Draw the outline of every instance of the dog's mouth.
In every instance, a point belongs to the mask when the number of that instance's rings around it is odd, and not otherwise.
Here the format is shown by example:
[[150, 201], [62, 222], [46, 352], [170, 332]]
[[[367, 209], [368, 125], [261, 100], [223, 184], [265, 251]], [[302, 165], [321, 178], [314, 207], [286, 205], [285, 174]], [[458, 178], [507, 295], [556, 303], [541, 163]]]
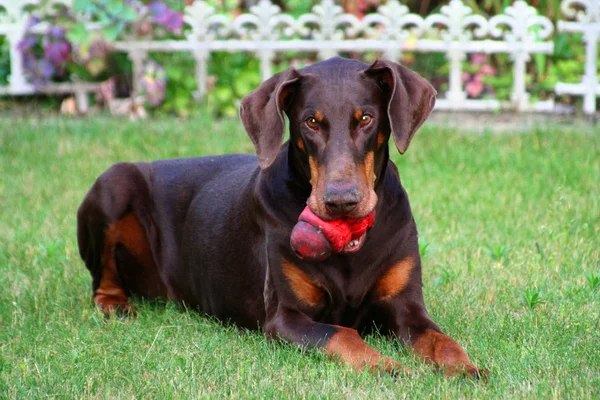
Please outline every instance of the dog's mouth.
[[365, 242], [368, 231], [366, 231], [361, 235], [357, 238], [353, 238], [346, 246], [341, 252], [341, 254], [350, 254], [355, 253], [361, 249]]
[[[351, 241], [338, 253], [348, 255], [353, 254], [359, 251], [363, 246], [366, 239], [367, 235], [371, 228], [370, 226], [367, 230], [362, 233], [352, 237]], [[367, 212], [356, 215], [346, 215], [341, 217], [334, 217], [328, 216], [324, 218], [316, 213], [311, 209], [311, 211], [320, 218], [325, 221], [331, 221], [343, 219], [359, 220], [367, 217], [374, 212], [374, 207]]]
[[331, 213], [327, 211], [325, 206], [314, 207], [310, 200], [306, 202], [312, 213], [319, 218], [324, 221], [332, 221], [344, 219], [353, 219], [358, 220], [369, 216], [375, 209], [375, 205], [366, 204], [358, 206], [356, 210], [352, 212], [346, 213]]
[[366, 239], [367, 232], [373, 225], [375, 221], [375, 211], [362, 218], [342, 218], [335, 220], [327, 221], [320, 218], [307, 206], [300, 215], [297, 223], [292, 230], [290, 238], [290, 245], [300, 259], [307, 259], [313, 261], [323, 261], [334, 253], [351, 254], [360, 250]]

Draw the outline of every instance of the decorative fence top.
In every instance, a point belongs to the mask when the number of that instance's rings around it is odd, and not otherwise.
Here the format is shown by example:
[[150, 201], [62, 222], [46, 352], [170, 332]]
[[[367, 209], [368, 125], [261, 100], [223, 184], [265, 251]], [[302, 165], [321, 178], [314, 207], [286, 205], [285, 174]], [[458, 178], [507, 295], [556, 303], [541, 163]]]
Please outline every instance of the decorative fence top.
[[[595, 23], [600, 22], [600, 2], [597, 0], [563, 0], [561, 4], [561, 12], [568, 18], [573, 19], [579, 22], [588, 23]], [[579, 5], [583, 10], [575, 8]], [[599, 25], [596, 29], [600, 29]]]
[[379, 7], [377, 13], [367, 14], [362, 20], [352, 14], [344, 13], [342, 8], [330, 0], [324, 0], [312, 8], [312, 12], [295, 18], [287, 14], [282, 13], [280, 8], [267, 0], [261, 0], [258, 4], [250, 8], [250, 13], [242, 14], [234, 18], [225, 14], [216, 14], [214, 8], [202, 1], [197, 1], [185, 8], [184, 23], [190, 28], [185, 35], [188, 42], [211, 42], [236, 39], [248, 41], [261, 41], [265, 46], [277, 49], [276, 45], [263, 42], [278, 42], [284, 40], [310, 40], [316, 42], [341, 41], [345, 40], [358, 41], [382, 41], [403, 42], [410, 39], [420, 38], [432, 40], [439, 39], [446, 41], [500, 40], [512, 42], [527, 42], [534, 46], [549, 38], [553, 31], [553, 24], [548, 18], [538, 15], [537, 10], [521, 0], [506, 9], [504, 14], [487, 19], [480, 15], [476, 15], [461, 0], [451, 0], [448, 6], [442, 6], [440, 14], [433, 14], [425, 18], [418, 15], [409, 13], [409, 9], [397, 0], [391, 0], [386, 4]]
[[[283, 12], [268, 0], [262, 0], [247, 13], [234, 17], [215, 13], [215, 9], [201, 0], [185, 8], [184, 21], [187, 29], [184, 40], [156, 41], [129, 41], [115, 43], [117, 49], [132, 53], [134, 64], [142, 62], [144, 55], [139, 52], [158, 51], [190, 51], [194, 53], [198, 64], [199, 95], [203, 96], [208, 89], [201, 83], [206, 80], [205, 63], [211, 51], [254, 51], [261, 62], [262, 79], [266, 79], [272, 75], [271, 65], [276, 52], [289, 50], [316, 51], [320, 59], [330, 58], [342, 51], [360, 52], [369, 51], [381, 52], [384, 58], [400, 60], [404, 52], [445, 52], [450, 62], [449, 91], [437, 103], [437, 109], [491, 109], [506, 108], [546, 111], [553, 109], [553, 102], [530, 103], [525, 88], [525, 66], [531, 53], [552, 53], [553, 44], [550, 38], [554, 27], [549, 19], [538, 14], [535, 8], [520, 0], [505, 9], [505, 13], [488, 19], [476, 14], [460, 0], [452, 0], [437, 13], [424, 18], [416, 14], [409, 13], [409, 9], [397, 0], [391, 0], [379, 7], [377, 12], [366, 15], [362, 19], [347, 13], [331, 0], [324, 0], [312, 8], [312, 12], [295, 18]], [[510, 103], [503, 103], [492, 99], [482, 100], [468, 99], [463, 89], [461, 64], [467, 54], [476, 53], [508, 53], [514, 62], [514, 88]]]

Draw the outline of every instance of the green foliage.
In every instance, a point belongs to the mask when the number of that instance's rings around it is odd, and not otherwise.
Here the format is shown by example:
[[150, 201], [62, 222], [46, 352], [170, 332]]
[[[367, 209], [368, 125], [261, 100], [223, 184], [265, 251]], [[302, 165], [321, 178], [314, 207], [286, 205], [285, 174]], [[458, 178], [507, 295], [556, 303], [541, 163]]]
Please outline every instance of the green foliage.
[[532, 310], [536, 307], [544, 303], [543, 299], [542, 301], [541, 291], [536, 288], [530, 287], [525, 290], [526, 291], [518, 292], [521, 298], [524, 303], [528, 308], [528, 309]]
[[594, 292], [598, 292], [600, 289], [600, 274], [594, 273], [595, 272], [591, 272], [586, 276], [586, 280], [591, 291]]
[[487, 76], [483, 77], [483, 82], [493, 87], [495, 93], [495, 97], [499, 100], [508, 100], [512, 92], [513, 86], [513, 77], [511, 73], [506, 73], [496, 76]]
[[[102, 28], [100, 32], [108, 42], [114, 42], [124, 30], [128, 23], [135, 21], [138, 17], [134, 7], [121, 0], [104, 0], [100, 1], [86, 0], [75, 0], [73, 4], [73, 11], [76, 13], [83, 13], [89, 15], [93, 15], [100, 24]], [[67, 37], [71, 42], [79, 44], [84, 44], [88, 43], [92, 40], [94, 33], [87, 29], [83, 22], [76, 22], [69, 31]]]
[[430, 243], [425, 240], [421, 238], [420, 237], [418, 242], [419, 246], [419, 252], [421, 257], [423, 257], [427, 255], [429, 251], [430, 245]]
[[10, 73], [10, 51], [9, 44], [5, 36], [0, 36], [0, 85], [8, 84], [8, 77]]
[[209, 92], [207, 99], [208, 106], [222, 116], [233, 116], [237, 115], [237, 107], [239, 100], [260, 84], [261, 80], [259, 70], [259, 61], [254, 57], [245, 53], [221, 53], [213, 53], [209, 66], [209, 75], [214, 76], [214, 89]]
[[167, 82], [166, 87], [165, 99], [162, 105], [156, 109], [156, 113], [164, 113], [185, 116], [202, 106], [194, 97], [197, 87], [195, 76], [194, 67], [195, 63], [191, 55], [186, 53], [160, 53], [152, 55], [152, 58], [165, 67], [166, 77]]
[[[514, 0], [463, 0], [468, 6], [472, 7], [475, 13], [480, 13], [490, 15], [495, 15], [503, 12], [504, 9], [512, 4]], [[560, 6], [561, 0], [532, 0], [529, 4], [535, 7], [539, 14], [547, 17], [554, 21], [558, 20], [560, 16]]]
[[493, 246], [485, 246], [484, 248], [485, 250], [491, 258], [491, 259], [495, 261], [499, 261], [503, 259], [507, 254], [510, 248], [502, 244], [499, 245]]
[[438, 276], [433, 280], [433, 286], [437, 286], [450, 283], [454, 281], [458, 278], [458, 273], [456, 269], [445, 267], [441, 267], [438, 272]]

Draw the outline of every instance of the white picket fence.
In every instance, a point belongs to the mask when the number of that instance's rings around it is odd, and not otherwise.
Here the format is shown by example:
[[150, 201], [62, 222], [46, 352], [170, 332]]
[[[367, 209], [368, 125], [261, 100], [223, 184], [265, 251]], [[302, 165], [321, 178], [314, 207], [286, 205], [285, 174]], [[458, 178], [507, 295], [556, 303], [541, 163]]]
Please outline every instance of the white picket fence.
[[[575, 22], [559, 21], [558, 28], [560, 31], [571, 32], [578, 32], [583, 33], [583, 39], [586, 45], [586, 56], [585, 73], [582, 78], [581, 83], [577, 84], [558, 83], [555, 88], [556, 94], [569, 94], [583, 96], [584, 100], [583, 110], [587, 114], [591, 114], [595, 112], [596, 108], [596, 97], [600, 96], [600, 87], [597, 75], [598, 44], [600, 40], [600, 0], [562, 0], [561, 7], [563, 14], [571, 18], [575, 18]], [[577, 5], [584, 7], [584, 11], [577, 12], [574, 7]]]
[[[283, 12], [268, 0], [262, 0], [247, 13], [234, 17], [223, 14], [216, 14], [214, 8], [200, 0], [185, 8], [184, 22], [186, 26], [181, 39], [162, 41], [119, 41], [114, 44], [115, 50], [126, 52], [132, 61], [134, 77], [139, 77], [149, 52], [190, 52], [196, 61], [195, 75], [198, 85], [198, 99], [206, 96], [208, 79], [207, 64], [213, 51], [250, 52], [259, 59], [262, 78], [266, 79], [272, 75], [272, 66], [277, 53], [288, 51], [315, 51], [321, 60], [342, 52], [379, 52], [385, 58], [400, 61], [406, 52], [421, 53], [444, 53], [449, 62], [449, 90], [441, 95], [435, 108], [455, 110], [496, 110], [503, 109], [551, 112], [555, 110], [553, 100], [531, 102], [526, 87], [526, 65], [534, 53], [552, 54], [554, 25], [523, 0], [516, 1], [501, 14], [488, 18], [476, 14], [460, 0], [452, 0], [437, 13], [424, 18], [408, 12], [408, 8], [396, 0], [391, 0], [377, 10], [361, 19], [346, 13], [331, 0], [323, 0], [308, 13], [295, 18]], [[597, 77], [597, 44], [600, 34], [600, 0], [562, 0], [562, 13], [572, 21], [559, 21], [558, 30], [569, 32], [583, 32], [587, 48], [585, 73], [579, 85], [557, 83], [556, 94], [566, 93], [584, 96], [584, 113], [591, 114], [596, 111], [596, 97], [600, 95], [600, 87]], [[513, 65], [513, 86], [509, 102], [495, 99], [469, 99], [463, 87], [462, 64], [468, 55], [473, 53], [508, 54]], [[35, 4], [39, 0], [0, 0], [0, 6], [5, 8], [4, 18], [0, 13], [0, 35], [6, 35], [11, 45], [11, 75], [8, 87], [0, 87], [0, 94], [27, 94], [37, 91], [24, 78], [16, 45], [23, 34], [28, 15], [23, 9], [26, 4]], [[76, 81], [71, 87], [55, 85], [43, 88], [45, 92], [72, 90], [82, 96], [94, 87]], [[72, 0], [53, 0], [68, 7]], [[134, 92], [139, 90], [138, 79], [134, 79]]]

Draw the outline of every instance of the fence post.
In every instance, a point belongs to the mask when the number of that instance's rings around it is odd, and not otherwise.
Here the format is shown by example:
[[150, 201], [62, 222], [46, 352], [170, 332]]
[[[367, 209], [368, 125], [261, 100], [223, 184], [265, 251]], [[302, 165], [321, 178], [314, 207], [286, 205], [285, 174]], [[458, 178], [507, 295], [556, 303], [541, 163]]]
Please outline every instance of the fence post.
[[196, 65], [195, 68], [195, 77], [198, 87], [198, 89], [195, 95], [196, 100], [201, 100], [207, 95], [208, 91], [207, 82], [208, 74], [207, 65], [208, 59], [210, 55], [207, 50], [202, 49], [200, 50], [194, 50], [193, 53]]
[[132, 75], [133, 97], [138, 96], [141, 92], [141, 87], [140, 83], [143, 75], [143, 65], [147, 56], [146, 51], [138, 49], [133, 49], [128, 52], [128, 57], [132, 63]]
[[275, 54], [272, 50], [259, 50], [258, 53], [260, 65], [260, 69], [262, 81], [266, 80], [272, 76], [272, 64]]
[[[583, 33], [583, 40], [586, 45], [586, 60], [584, 76], [581, 79], [581, 83], [575, 84], [569, 84], [560, 82], [555, 85], [555, 92], [559, 94], [583, 95], [584, 103], [583, 109], [585, 114], [593, 114], [596, 110], [596, 97], [600, 96], [600, 86], [597, 77], [597, 66], [598, 53], [597, 48], [600, 37], [600, 1], [596, 0], [563, 0], [561, 4], [561, 11], [565, 16], [576, 19], [576, 21], [558, 21], [558, 29], [561, 31]], [[576, 3], [585, 7], [585, 12], [576, 10], [572, 8]]]
[[588, 114], [594, 113], [596, 108], [596, 96], [600, 96], [600, 87], [598, 84], [596, 64], [597, 66], [598, 49], [597, 51], [600, 29], [600, 21], [599, 19], [595, 30], [587, 30], [584, 34], [584, 41], [586, 44], [586, 63], [584, 76], [582, 79], [582, 83], [587, 90], [584, 96], [584, 112]]
[[11, 0], [0, 0], [0, 6], [5, 8], [4, 18], [0, 17], [0, 34], [5, 33], [10, 50], [9, 56], [10, 60], [11, 73], [8, 77], [9, 89], [12, 94], [21, 94], [34, 92], [33, 86], [27, 82], [24, 74], [21, 53], [18, 48], [19, 43], [24, 36], [27, 25], [27, 21], [31, 16], [23, 9], [28, 5], [35, 5], [38, 3], [33, 0], [25, 0], [21, 1]]

